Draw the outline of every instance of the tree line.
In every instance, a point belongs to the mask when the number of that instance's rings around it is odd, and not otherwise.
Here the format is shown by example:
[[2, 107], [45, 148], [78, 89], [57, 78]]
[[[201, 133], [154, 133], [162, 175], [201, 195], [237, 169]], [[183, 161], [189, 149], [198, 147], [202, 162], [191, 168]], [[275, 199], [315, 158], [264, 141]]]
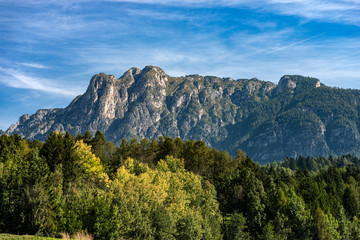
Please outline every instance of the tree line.
[[335, 157], [311, 157], [287, 158], [282, 162], [262, 166], [252, 160], [243, 152], [239, 150], [234, 158], [227, 153], [209, 147], [202, 141], [184, 141], [179, 138], [161, 137], [156, 140], [123, 140], [119, 146], [107, 141], [102, 133], [97, 131], [93, 137], [89, 132], [76, 136], [54, 132], [49, 135], [44, 143], [36, 140], [31, 141], [16, 135], [0, 135], [0, 232], [19, 234], [34, 234], [48, 236], [57, 236], [62, 233], [74, 234], [81, 231], [91, 233], [97, 239], [280, 239], [359, 239], [360, 233], [360, 176], [359, 159], [350, 155]]

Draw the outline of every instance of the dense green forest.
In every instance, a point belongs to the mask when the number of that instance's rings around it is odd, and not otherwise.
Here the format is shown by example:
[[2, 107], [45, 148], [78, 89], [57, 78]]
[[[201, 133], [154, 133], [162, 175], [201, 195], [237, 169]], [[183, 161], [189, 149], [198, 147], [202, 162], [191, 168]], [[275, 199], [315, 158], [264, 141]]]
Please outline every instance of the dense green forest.
[[167, 137], [151, 141], [147, 139], [127, 141], [123, 140], [119, 147], [107, 141], [102, 133], [98, 131], [93, 137], [87, 132], [83, 135], [74, 136], [52, 132], [45, 142], [26, 140], [17, 135], [0, 135], [0, 233], [33, 234], [48, 236], [58, 236], [62, 233], [74, 234], [83, 231], [93, 235], [97, 239], [304, 239], [360, 239], [360, 160], [348, 154], [338, 157], [303, 157], [286, 159], [282, 162], [262, 166], [254, 162], [243, 152], [239, 150], [233, 159], [225, 152], [210, 148], [202, 141], [184, 141], [179, 138], [174, 139]]

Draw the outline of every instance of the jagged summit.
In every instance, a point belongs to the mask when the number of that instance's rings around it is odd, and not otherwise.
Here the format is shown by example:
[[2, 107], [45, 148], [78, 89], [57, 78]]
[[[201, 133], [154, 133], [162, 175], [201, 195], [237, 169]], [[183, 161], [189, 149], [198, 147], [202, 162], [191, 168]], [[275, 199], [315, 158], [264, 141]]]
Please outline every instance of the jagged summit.
[[115, 83], [117, 79], [114, 75], [108, 75], [104, 73], [100, 73], [95, 75], [91, 78], [87, 91], [94, 92], [98, 91], [98, 89], [102, 89], [110, 85], [116, 84]]
[[129, 77], [133, 77], [133, 78], [141, 73], [141, 69], [134, 67], [132, 68], [131, 68], [123, 74], [121, 78]]
[[305, 89], [320, 87], [320, 80], [315, 78], [308, 77], [304, 77], [299, 75], [284, 75], [279, 81], [276, 92], [277, 94], [285, 92], [292, 93], [296, 90], [294, 89], [303, 90], [307, 90]]
[[[148, 66], [142, 69], [132, 67], [120, 77], [100, 73], [93, 76], [85, 93], [75, 98], [65, 109], [48, 109], [38, 110], [34, 115], [24, 115], [5, 132], [9, 134], [19, 134], [30, 139], [44, 140], [51, 131], [68, 131], [74, 135], [88, 131], [93, 134], [98, 130], [102, 131], [108, 140], [118, 143], [121, 139], [144, 138], [156, 138], [160, 136], [180, 137], [184, 139], [201, 139], [211, 146], [226, 150], [233, 154], [239, 149], [245, 150], [254, 160], [261, 162], [281, 160], [286, 156], [337, 154], [347, 152], [357, 153], [360, 145], [359, 120], [355, 118], [360, 96], [359, 91], [337, 90], [321, 85], [318, 79], [296, 75], [286, 75], [281, 78], [278, 85], [255, 78], [234, 80], [230, 78], [220, 78], [212, 76], [188, 75], [184, 77], [170, 77], [160, 67]], [[334, 99], [334, 103], [328, 104], [327, 99]], [[342, 103], [342, 108], [337, 107], [337, 103]]]

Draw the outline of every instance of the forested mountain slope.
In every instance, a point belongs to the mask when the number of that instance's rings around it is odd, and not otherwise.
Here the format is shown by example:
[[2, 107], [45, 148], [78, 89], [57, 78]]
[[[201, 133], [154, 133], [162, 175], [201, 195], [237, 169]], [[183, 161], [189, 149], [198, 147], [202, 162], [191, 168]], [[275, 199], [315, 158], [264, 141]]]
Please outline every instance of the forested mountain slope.
[[299, 76], [283, 76], [277, 85], [273, 83], [259, 80], [255, 78], [234, 80], [230, 78], [221, 78], [209, 76], [190, 75], [183, 77], [170, 77], [161, 68], [147, 65], [143, 70], [132, 68], [119, 78], [101, 73], [93, 76], [86, 92], [73, 100], [68, 107], [61, 109], [39, 109], [35, 114], [21, 116], [18, 122], [7, 130], [6, 134], [19, 134], [29, 139], [44, 140], [51, 131], [67, 131], [74, 135], [88, 131], [93, 134], [98, 130], [103, 132], [107, 140], [119, 143], [120, 139], [145, 138], [152, 139], [161, 136], [179, 137], [183, 139], [199, 139], [205, 141], [210, 146], [229, 151], [233, 156], [238, 148], [248, 153], [253, 159], [261, 163], [283, 160], [285, 156], [294, 157], [301, 156], [338, 155], [349, 153], [359, 156], [359, 115], [360, 91], [332, 88], [322, 85], [318, 79]]

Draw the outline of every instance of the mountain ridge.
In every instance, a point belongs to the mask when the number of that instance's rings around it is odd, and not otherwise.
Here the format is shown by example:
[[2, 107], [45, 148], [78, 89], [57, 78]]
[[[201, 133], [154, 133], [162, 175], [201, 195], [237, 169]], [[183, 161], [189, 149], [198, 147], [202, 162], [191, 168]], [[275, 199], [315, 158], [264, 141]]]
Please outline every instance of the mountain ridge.
[[[358, 126], [360, 126], [358, 111], [360, 99], [360, 91], [330, 88], [320, 83], [319, 79], [297, 75], [284, 75], [277, 85], [271, 82], [259, 80], [255, 78], [234, 80], [230, 78], [220, 78], [213, 76], [201, 76], [196, 74], [179, 77], [170, 77], [161, 68], [147, 65], [144, 69], [132, 68], [125, 72], [120, 78], [102, 73], [93, 76], [85, 93], [75, 98], [66, 108], [40, 109], [34, 115], [22, 115], [16, 124], [9, 127], [7, 134], [19, 134], [30, 139], [44, 140], [50, 131], [68, 131], [74, 135], [88, 131], [93, 134], [98, 130], [104, 133], [108, 140], [118, 143], [123, 138], [157, 138], [161, 136], [180, 137], [184, 139], [199, 139], [216, 148], [226, 150], [233, 154], [238, 148], [248, 153], [253, 159], [262, 163], [283, 160], [285, 156], [314, 155], [312, 156], [351, 153], [358, 155], [357, 148], [360, 144]], [[339, 108], [334, 100], [350, 108]], [[351, 112], [343, 114], [346, 109]]]

